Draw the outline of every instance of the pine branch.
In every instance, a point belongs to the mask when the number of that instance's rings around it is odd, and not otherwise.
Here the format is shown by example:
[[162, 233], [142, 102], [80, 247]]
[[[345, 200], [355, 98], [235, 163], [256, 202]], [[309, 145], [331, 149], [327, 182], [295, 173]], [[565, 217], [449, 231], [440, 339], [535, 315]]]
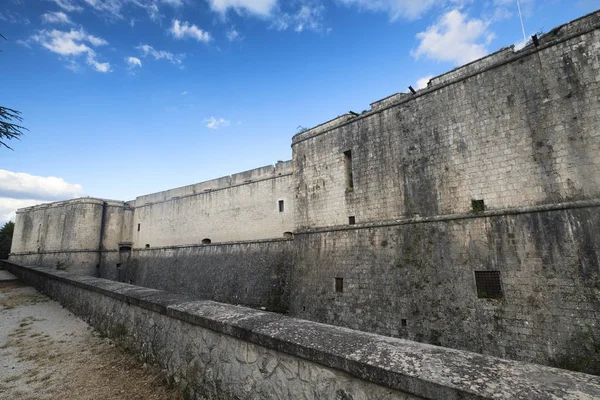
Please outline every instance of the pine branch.
[[6, 144], [3, 140], [19, 139], [27, 129], [16, 122], [22, 122], [21, 112], [10, 108], [0, 106], [0, 147], [4, 146], [5, 147], [12, 150], [12, 148]]

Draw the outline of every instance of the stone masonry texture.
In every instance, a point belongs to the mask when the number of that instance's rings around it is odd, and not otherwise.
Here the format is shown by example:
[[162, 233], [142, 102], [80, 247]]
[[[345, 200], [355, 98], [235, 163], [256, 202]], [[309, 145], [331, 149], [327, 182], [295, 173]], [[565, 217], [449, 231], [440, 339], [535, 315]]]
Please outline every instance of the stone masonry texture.
[[18, 211], [11, 260], [185, 294], [200, 298], [284, 312], [296, 317], [435, 345], [600, 374], [600, 120], [600, 11], [551, 30], [517, 52], [512, 46], [432, 79], [426, 88], [415, 93], [397, 93], [372, 103], [369, 111], [338, 116], [292, 137], [292, 160], [196, 184], [139, 197], [127, 202], [85, 198], [27, 208]]
[[591, 400], [600, 397], [600, 377], [518, 362], [371, 334], [210, 301], [194, 301], [187, 297], [96, 278], [74, 275], [40, 267], [32, 268], [4, 261], [5, 268], [58, 301], [125, 348], [139, 355], [147, 362], [161, 366], [174, 384], [182, 390], [188, 399], [266, 399], [375, 399], [393, 400], [441, 399], [445, 400], [472, 399], [566, 399]]
[[142, 286], [164, 290], [173, 293], [190, 294], [199, 298], [234, 304], [241, 304], [253, 307], [263, 307], [272, 311], [287, 311], [289, 298], [288, 285], [293, 255], [292, 240], [273, 240], [264, 242], [235, 243], [177, 248], [166, 248], [134, 251], [131, 262], [122, 268], [127, 268], [126, 276], [122, 281]]

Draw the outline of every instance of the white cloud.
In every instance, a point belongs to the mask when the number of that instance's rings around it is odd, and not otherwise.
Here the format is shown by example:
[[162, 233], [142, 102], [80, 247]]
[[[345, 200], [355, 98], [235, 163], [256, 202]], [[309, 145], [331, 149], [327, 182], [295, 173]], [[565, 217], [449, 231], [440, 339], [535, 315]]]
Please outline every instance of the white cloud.
[[141, 60], [139, 58], [135, 57], [128, 57], [125, 59], [130, 68], [134, 68], [138, 67], [141, 68], [142, 66]]
[[78, 12], [83, 10], [83, 7], [80, 6], [74, 3], [73, 1], [69, 0], [49, 0], [51, 1], [64, 10], [68, 12], [78, 11]]
[[227, 34], [226, 35], [228, 40], [232, 42], [240, 38], [240, 35], [238, 31], [233, 27], [227, 32]]
[[429, 82], [433, 77], [432, 75], [429, 75], [418, 79], [417, 84], [417, 89], [422, 89], [427, 88], [427, 86]]
[[297, 32], [301, 32], [305, 30], [309, 30], [318, 31], [322, 30], [322, 18], [325, 8], [319, 4], [315, 4], [309, 5], [308, 3], [302, 5], [296, 12], [290, 13], [282, 13], [276, 17], [273, 23], [273, 27], [278, 30], [294, 29]]
[[338, 0], [342, 3], [349, 6], [356, 6], [363, 10], [386, 12], [388, 13], [393, 21], [399, 18], [403, 18], [411, 20], [421, 17], [424, 13], [432, 8], [436, 5], [441, 5], [445, 3], [445, 0]]
[[418, 33], [417, 37], [420, 41], [418, 48], [410, 53], [417, 59], [422, 56], [434, 60], [452, 62], [458, 65], [467, 63], [482, 57], [488, 53], [487, 47], [496, 35], [488, 30], [489, 22], [475, 18], [468, 20], [466, 15], [457, 10], [452, 10], [442, 16], [438, 22], [430, 26], [423, 32]]
[[[485, 4], [493, 7], [489, 19], [496, 21], [500, 21], [515, 18], [519, 19], [519, 8], [516, 0], [493, 0], [492, 4], [487, 3]], [[534, 0], [520, 0], [520, 9], [524, 20], [532, 16], [534, 8]]]
[[211, 39], [211, 35], [207, 32], [199, 28], [195, 25], [190, 25], [186, 20], [183, 23], [176, 19], [174, 19], [171, 27], [169, 31], [175, 38], [180, 39], [184, 39], [188, 37], [192, 38], [198, 41], [208, 43]]
[[28, 25], [30, 22], [28, 18], [24, 17], [21, 14], [17, 13], [6, 10], [2, 12], [0, 12], [0, 20], [11, 23], [18, 24]]
[[88, 57], [87, 61], [89, 65], [91, 65], [96, 71], [104, 73], [109, 72], [111, 71], [110, 67], [110, 63], [106, 62], [105, 63], [101, 63], [92, 58]]
[[190, 92], [186, 91], [184, 91], [179, 94], [183, 95], [186, 95]]
[[125, 3], [125, 0], [82, 0], [89, 6], [102, 13], [109, 14], [114, 17], [118, 18], [122, 18], [121, 10]]
[[230, 121], [222, 118], [220, 118], [211, 117], [204, 120], [205, 124], [206, 122], [206, 127], [212, 129], [217, 129], [221, 127], [226, 127], [230, 125]]
[[[98, 12], [112, 19], [124, 19], [122, 9], [129, 4], [145, 9], [150, 19], [154, 21], [158, 20], [162, 17], [156, 0], [83, 0], [86, 4]], [[164, 1], [164, 2], [172, 5], [180, 2], [176, 1]]]
[[43, 22], [46, 23], [69, 24], [73, 24], [73, 23], [68, 16], [68, 15], [63, 12], [59, 11], [57, 12], [48, 12], [44, 13], [41, 17]]
[[89, 45], [96, 47], [108, 44], [104, 39], [89, 34], [82, 28], [77, 30], [73, 29], [69, 31], [51, 30], [40, 30], [35, 34], [31, 36], [29, 40], [37, 43], [54, 53], [67, 58], [71, 63], [71, 65], [76, 64], [74, 59], [81, 55], [86, 54], [86, 63], [99, 72], [110, 72], [110, 63], [101, 63], [96, 60], [96, 53]]
[[162, 2], [169, 5], [173, 7], [180, 7], [184, 5], [184, 1], [182, 0], [162, 0]]
[[0, 226], [9, 221], [14, 221], [15, 219], [17, 209], [28, 207], [49, 202], [44, 200], [16, 199], [0, 197]]
[[145, 9], [148, 14], [149, 18], [153, 21], [157, 21], [161, 19], [163, 16], [160, 12], [160, 11], [157, 4], [156, 3], [144, 4], [146, 3], [141, 3], [137, 1], [133, 1], [133, 3]]
[[0, 197], [19, 199], [63, 200], [70, 198], [80, 197], [83, 192], [82, 186], [78, 184], [72, 184], [65, 181], [64, 179], [56, 177], [45, 177], [32, 175], [25, 173], [14, 172], [0, 169]]
[[186, 55], [184, 54], [179, 54], [177, 55], [167, 51], [154, 49], [153, 47], [147, 44], [143, 44], [135, 47], [142, 52], [143, 57], [150, 56], [156, 60], [164, 59], [169, 61], [174, 64], [181, 65]]
[[231, 8], [239, 13], [243, 13], [245, 11], [255, 15], [268, 16], [277, 3], [277, 0], [208, 0], [209, 3], [212, 10], [224, 14]]

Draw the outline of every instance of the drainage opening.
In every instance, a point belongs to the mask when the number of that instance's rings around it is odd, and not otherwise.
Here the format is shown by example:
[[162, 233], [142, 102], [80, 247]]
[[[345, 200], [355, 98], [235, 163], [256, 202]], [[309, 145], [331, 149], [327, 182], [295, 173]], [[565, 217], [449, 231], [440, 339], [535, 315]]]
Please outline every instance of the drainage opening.
[[475, 278], [476, 282], [477, 294], [478, 298], [498, 299], [503, 297], [502, 289], [501, 284], [500, 271], [475, 271]]

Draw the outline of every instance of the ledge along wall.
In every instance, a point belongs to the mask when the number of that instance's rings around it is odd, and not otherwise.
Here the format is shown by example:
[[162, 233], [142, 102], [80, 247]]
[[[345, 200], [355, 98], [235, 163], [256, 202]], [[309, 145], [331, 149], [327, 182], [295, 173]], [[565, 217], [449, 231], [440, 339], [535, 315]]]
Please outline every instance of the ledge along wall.
[[391, 338], [210, 301], [194, 301], [187, 297], [102, 279], [71, 274], [38, 267], [27, 267], [11, 262], [1, 262], [6, 269], [84, 318], [94, 327], [147, 362], [162, 367], [187, 398], [235, 399], [251, 397], [281, 399], [301, 398], [310, 399], [397, 399], [406, 400], [429, 399], [548, 399], [552, 398], [586, 400], [600, 398], [600, 378], [588, 375]]
[[[427, 88], [413, 95], [399, 94], [373, 104], [372, 111], [356, 116], [348, 115], [324, 126], [298, 134], [293, 139], [294, 175], [297, 182], [295, 260], [291, 284], [291, 312], [294, 316], [383, 334], [521, 360], [534, 361], [600, 374], [600, 266], [600, 57], [600, 12], [595, 13], [557, 28], [540, 38], [540, 46], [531, 45], [518, 53], [509, 48], [432, 80]], [[502, 292], [490, 299], [475, 280], [486, 271]]]

